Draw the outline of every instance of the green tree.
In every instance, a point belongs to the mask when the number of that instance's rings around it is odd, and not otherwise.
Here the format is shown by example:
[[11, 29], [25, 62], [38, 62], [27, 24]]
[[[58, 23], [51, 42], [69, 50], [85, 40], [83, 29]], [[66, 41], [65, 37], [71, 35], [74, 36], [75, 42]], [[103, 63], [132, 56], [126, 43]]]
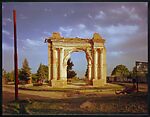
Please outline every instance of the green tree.
[[76, 76], [77, 75], [75, 71], [72, 70], [72, 68], [74, 65], [72, 61], [70, 60], [72, 59], [68, 59], [67, 64], [67, 78], [72, 78]]
[[41, 64], [40, 65], [37, 71], [37, 75], [36, 73], [38, 79], [41, 80], [47, 80], [48, 78], [48, 66]]
[[26, 81], [27, 79], [28, 81], [31, 76], [31, 67], [30, 69], [29, 64], [26, 58], [25, 58], [22, 64], [22, 67], [20, 71], [19, 70], [19, 74], [20, 80], [25, 80]]
[[7, 81], [6, 77], [7, 73], [6, 70], [2, 69], [2, 82], [5, 84]]
[[5, 78], [6, 76], [6, 81], [11, 82], [15, 81], [14, 80], [14, 71], [12, 70], [11, 72], [7, 72]]
[[131, 77], [133, 78], [137, 78], [138, 76], [138, 81], [141, 82], [146, 82], [147, 81], [147, 77], [148, 73], [144, 72], [137, 72], [136, 70], [136, 66], [134, 66], [132, 71], [131, 72]]
[[128, 69], [125, 65], [117, 65], [113, 70], [111, 74], [113, 76], [122, 77], [120, 78], [128, 77], [128, 76], [130, 73]]
[[37, 82], [38, 78], [37, 73], [33, 73], [35, 74], [32, 74], [32, 81], [33, 83]]

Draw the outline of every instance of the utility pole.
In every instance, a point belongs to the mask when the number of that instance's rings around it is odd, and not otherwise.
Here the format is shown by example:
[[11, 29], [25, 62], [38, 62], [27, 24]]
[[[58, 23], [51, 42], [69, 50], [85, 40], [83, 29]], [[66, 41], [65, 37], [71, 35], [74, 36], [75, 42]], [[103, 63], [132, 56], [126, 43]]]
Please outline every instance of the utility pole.
[[13, 10], [13, 14], [14, 26], [14, 66], [15, 80], [15, 101], [18, 101], [18, 64], [17, 51], [17, 40], [16, 27], [16, 10]]

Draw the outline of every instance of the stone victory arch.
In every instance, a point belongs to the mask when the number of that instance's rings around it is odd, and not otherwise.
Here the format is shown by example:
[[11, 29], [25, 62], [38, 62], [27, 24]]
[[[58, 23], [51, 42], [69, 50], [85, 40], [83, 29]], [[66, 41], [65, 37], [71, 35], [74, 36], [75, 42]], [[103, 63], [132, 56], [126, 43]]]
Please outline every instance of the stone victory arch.
[[89, 84], [90, 84], [96, 87], [103, 86], [106, 82], [106, 49], [104, 45], [105, 41], [98, 33], [94, 33], [93, 38], [91, 39], [86, 39], [75, 37], [77, 38], [67, 38], [61, 37], [61, 36], [58, 32], [54, 32], [51, 37], [50, 37], [44, 40], [48, 43], [48, 62], [49, 74], [48, 78], [49, 82], [52, 87], [65, 87], [67, 84], [67, 62], [70, 57], [70, 54], [73, 52], [78, 52], [83, 51], [85, 52], [88, 65], [88, 78]]

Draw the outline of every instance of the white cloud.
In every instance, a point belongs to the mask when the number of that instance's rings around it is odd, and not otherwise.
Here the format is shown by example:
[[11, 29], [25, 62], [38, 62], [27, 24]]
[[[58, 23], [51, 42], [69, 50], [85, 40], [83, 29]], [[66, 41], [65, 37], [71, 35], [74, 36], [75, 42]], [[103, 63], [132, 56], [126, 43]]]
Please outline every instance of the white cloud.
[[25, 15], [21, 14], [19, 15], [20, 19], [27, 19], [27, 17]]
[[8, 23], [12, 23], [14, 21], [10, 18], [4, 18], [2, 19], [2, 23], [5, 27], [7, 24]]
[[138, 26], [136, 25], [124, 25], [118, 24], [120, 25], [116, 26], [113, 25], [107, 28], [106, 31], [110, 34], [131, 34], [135, 33], [138, 29]]
[[122, 11], [121, 10], [113, 9], [111, 11], [112, 13], [121, 14], [122, 14]]
[[93, 26], [100, 32], [104, 32], [112, 35], [121, 35], [132, 34], [136, 32], [139, 28], [137, 25], [125, 25], [119, 24], [116, 26], [112, 25], [107, 27], [101, 27], [97, 25]]
[[94, 32], [90, 30], [83, 24], [79, 24], [74, 26], [60, 27], [58, 31], [59, 32], [60, 32], [62, 36], [67, 37], [72, 37], [87, 38], [92, 38], [93, 33]]
[[91, 14], [88, 14], [88, 16], [91, 20], [92, 18]]
[[10, 18], [6, 18], [6, 21], [11, 22], [12, 22], [12, 19]]
[[46, 12], [50, 12], [53, 11], [49, 8], [44, 8], [44, 11]]
[[66, 12], [64, 15], [64, 17], [67, 17], [68, 16]]
[[64, 15], [62, 16], [66, 17], [75, 13], [75, 11], [73, 10], [69, 11], [71, 12], [64, 13]]
[[122, 4], [121, 8], [113, 9], [111, 9], [111, 12], [119, 15], [126, 14], [128, 15], [130, 19], [135, 20], [141, 20], [140, 16], [137, 14], [135, 8], [133, 7], [130, 9], [123, 5]]
[[8, 45], [9, 44], [3, 43], [2, 42], [2, 46], [3, 50], [13, 50], [13, 47]]
[[2, 33], [6, 35], [10, 35], [10, 32], [6, 30], [2, 30]]
[[83, 24], [79, 24], [78, 27], [81, 29], [83, 29], [87, 27]]
[[59, 28], [60, 32], [65, 33], [65, 36], [68, 36], [66, 37], [70, 36], [73, 29], [70, 27], [61, 27]]
[[76, 12], [73, 10], [71, 10], [72, 15], [74, 13]]
[[51, 33], [47, 31], [42, 32], [47, 35], [51, 35]]
[[95, 17], [95, 19], [105, 19], [106, 15], [103, 11], [100, 11], [99, 14], [98, 13]]
[[108, 53], [110, 54], [108, 55], [115, 56], [119, 56], [123, 54], [123, 52], [121, 51], [113, 51]]
[[33, 47], [36, 46], [41, 46], [45, 43], [44, 42], [37, 40], [26, 39], [25, 42], [26, 40], [26, 45], [29, 46]]

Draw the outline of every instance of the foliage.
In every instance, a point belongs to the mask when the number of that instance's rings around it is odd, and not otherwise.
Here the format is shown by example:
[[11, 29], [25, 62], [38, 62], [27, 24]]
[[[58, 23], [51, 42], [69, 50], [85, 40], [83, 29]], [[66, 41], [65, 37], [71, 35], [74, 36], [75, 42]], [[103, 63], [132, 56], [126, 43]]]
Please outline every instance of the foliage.
[[130, 73], [128, 69], [125, 65], [117, 65], [113, 70], [111, 75], [114, 76], [120, 77], [123, 78], [129, 76]]
[[87, 78], [88, 76], [88, 65], [85, 73], [85, 77]]
[[68, 59], [67, 64], [67, 78], [72, 78], [76, 76], [77, 75], [75, 71], [72, 70], [72, 68], [74, 65], [72, 61], [70, 60], [72, 59]]
[[6, 80], [6, 77], [7, 73], [3, 68], [2, 70], [2, 76], [3, 80], [7, 81]]
[[7, 72], [6, 75], [6, 81], [11, 82], [15, 81], [14, 80], [14, 71], [10, 71], [12, 72]]
[[133, 67], [133, 71], [132, 72], [134, 77], [137, 77], [135, 76], [145, 78], [147, 75], [147, 73], [141, 72], [136, 72], [136, 67]]
[[138, 77], [139, 82], [146, 82], [147, 81], [146, 77], [147, 79], [148, 73], [142, 72], [136, 72], [136, 67], [137, 66], [133, 67], [133, 69], [130, 74], [131, 79], [132, 78], [134, 78]]
[[39, 69], [38, 67], [37, 74], [36, 75], [38, 80], [47, 80], [48, 78], [48, 66], [41, 64], [40, 63]]
[[19, 72], [19, 79], [21, 80], [25, 80], [26, 81], [27, 79], [28, 81], [31, 76], [31, 67], [30, 69], [29, 64], [26, 58], [25, 58], [22, 64], [22, 67], [20, 71]]
[[33, 83], [37, 82], [38, 78], [37, 73], [33, 74], [32, 75], [32, 81]]

